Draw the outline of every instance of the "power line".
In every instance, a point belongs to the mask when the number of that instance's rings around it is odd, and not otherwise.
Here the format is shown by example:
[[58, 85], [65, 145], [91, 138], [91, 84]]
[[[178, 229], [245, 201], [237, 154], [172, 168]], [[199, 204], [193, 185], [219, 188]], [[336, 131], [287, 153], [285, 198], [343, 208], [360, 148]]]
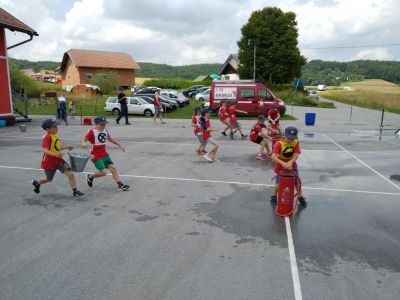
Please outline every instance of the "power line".
[[300, 49], [305, 50], [315, 50], [334, 49], [348, 49], [359, 48], [378, 47], [385, 47], [396, 46], [400, 46], [400, 43], [397, 43], [393, 44], [375, 44], [367, 45], [349, 46], [340, 46], [322, 47], [300, 47]]

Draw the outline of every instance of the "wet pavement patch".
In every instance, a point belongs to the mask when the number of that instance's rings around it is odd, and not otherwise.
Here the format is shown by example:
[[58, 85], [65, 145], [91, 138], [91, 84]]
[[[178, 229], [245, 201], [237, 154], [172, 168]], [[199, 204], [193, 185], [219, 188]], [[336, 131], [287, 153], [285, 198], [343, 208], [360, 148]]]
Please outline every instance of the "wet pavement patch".
[[141, 222], [150, 221], [154, 219], [158, 218], [158, 216], [154, 216], [145, 215], [141, 216], [135, 219], [136, 221]]
[[195, 204], [192, 209], [196, 215], [196, 222], [219, 228], [225, 232], [234, 234], [239, 238], [234, 246], [244, 243], [254, 243], [258, 238], [267, 241], [272, 245], [287, 247], [284, 219], [280, 218], [275, 215], [275, 207], [270, 205], [269, 198], [271, 192], [271, 188], [254, 188], [250, 187], [246, 188], [230, 185], [234, 191], [232, 194], [222, 197], [213, 202], [206, 202]]
[[392, 175], [391, 174], [390, 179], [398, 181], [400, 181], [400, 175], [396, 174], [397, 175]]
[[398, 250], [400, 246], [400, 224], [398, 220], [398, 213], [400, 209], [400, 203], [392, 200], [382, 199], [375, 195], [358, 195], [344, 194], [338, 195], [314, 194], [308, 198], [310, 205], [304, 210], [300, 210], [298, 214], [291, 219], [293, 237], [300, 270], [307, 272], [317, 272], [325, 274], [332, 274], [338, 258], [344, 261], [354, 262], [362, 266], [368, 266], [375, 270], [385, 269], [391, 272], [400, 272], [400, 264]]

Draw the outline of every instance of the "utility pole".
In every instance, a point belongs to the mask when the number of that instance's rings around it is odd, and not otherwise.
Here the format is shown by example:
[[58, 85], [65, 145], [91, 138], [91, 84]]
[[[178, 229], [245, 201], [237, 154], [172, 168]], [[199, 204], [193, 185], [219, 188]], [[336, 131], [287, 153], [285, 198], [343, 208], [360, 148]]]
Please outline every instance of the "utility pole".
[[256, 45], [254, 45], [254, 52], [253, 57], [254, 55], [254, 59], [253, 66], [254, 64], [253, 69], [253, 78], [255, 82], [256, 78]]

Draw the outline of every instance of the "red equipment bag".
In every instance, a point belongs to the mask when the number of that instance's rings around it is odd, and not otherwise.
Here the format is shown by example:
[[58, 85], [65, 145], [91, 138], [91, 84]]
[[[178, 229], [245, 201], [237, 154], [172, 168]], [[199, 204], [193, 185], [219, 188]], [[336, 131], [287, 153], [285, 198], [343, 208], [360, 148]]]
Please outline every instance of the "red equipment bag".
[[298, 204], [299, 192], [301, 188], [301, 182], [299, 177], [294, 171], [284, 170], [279, 173], [279, 185], [276, 210], [276, 214], [281, 217], [290, 216], [297, 210]]
[[92, 118], [88, 117], [85, 117], [83, 120], [83, 125], [92, 125]]

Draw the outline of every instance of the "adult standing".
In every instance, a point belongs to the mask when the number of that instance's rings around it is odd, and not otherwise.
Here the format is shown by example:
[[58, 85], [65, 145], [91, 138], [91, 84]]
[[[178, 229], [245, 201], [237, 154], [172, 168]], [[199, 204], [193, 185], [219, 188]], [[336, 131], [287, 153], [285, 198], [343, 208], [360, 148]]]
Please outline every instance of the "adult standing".
[[161, 124], [165, 124], [166, 122], [163, 121], [162, 116], [163, 108], [161, 104], [160, 97], [159, 99], [160, 93], [160, 89], [157, 89], [154, 96], [154, 103], [153, 101], [155, 113], [154, 114], [153, 122], [154, 126], [156, 123], [156, 119], [159, 118], [161, 123]]
[[68, 125], [67, 114], [67, 102], [65, 97], [61, 96], [57, 98], [58, 102], [57, 108], [58, 112], [57, 114], [60, 120], [61, 120], [65, 121], [66, 125]]
[[118, 102], [120, 105], [120, 113], [117, 119], [116, 118], [116, 123], [119, 124], [119, 122], [124, 115], [125, 117], [125, 125], [131, 125], [131, 123], [129, 123], [128, 116], [128, 111], [127, 98], [125, 94], [123, 89], [121, 89], [119, 94], [118, 95]]

